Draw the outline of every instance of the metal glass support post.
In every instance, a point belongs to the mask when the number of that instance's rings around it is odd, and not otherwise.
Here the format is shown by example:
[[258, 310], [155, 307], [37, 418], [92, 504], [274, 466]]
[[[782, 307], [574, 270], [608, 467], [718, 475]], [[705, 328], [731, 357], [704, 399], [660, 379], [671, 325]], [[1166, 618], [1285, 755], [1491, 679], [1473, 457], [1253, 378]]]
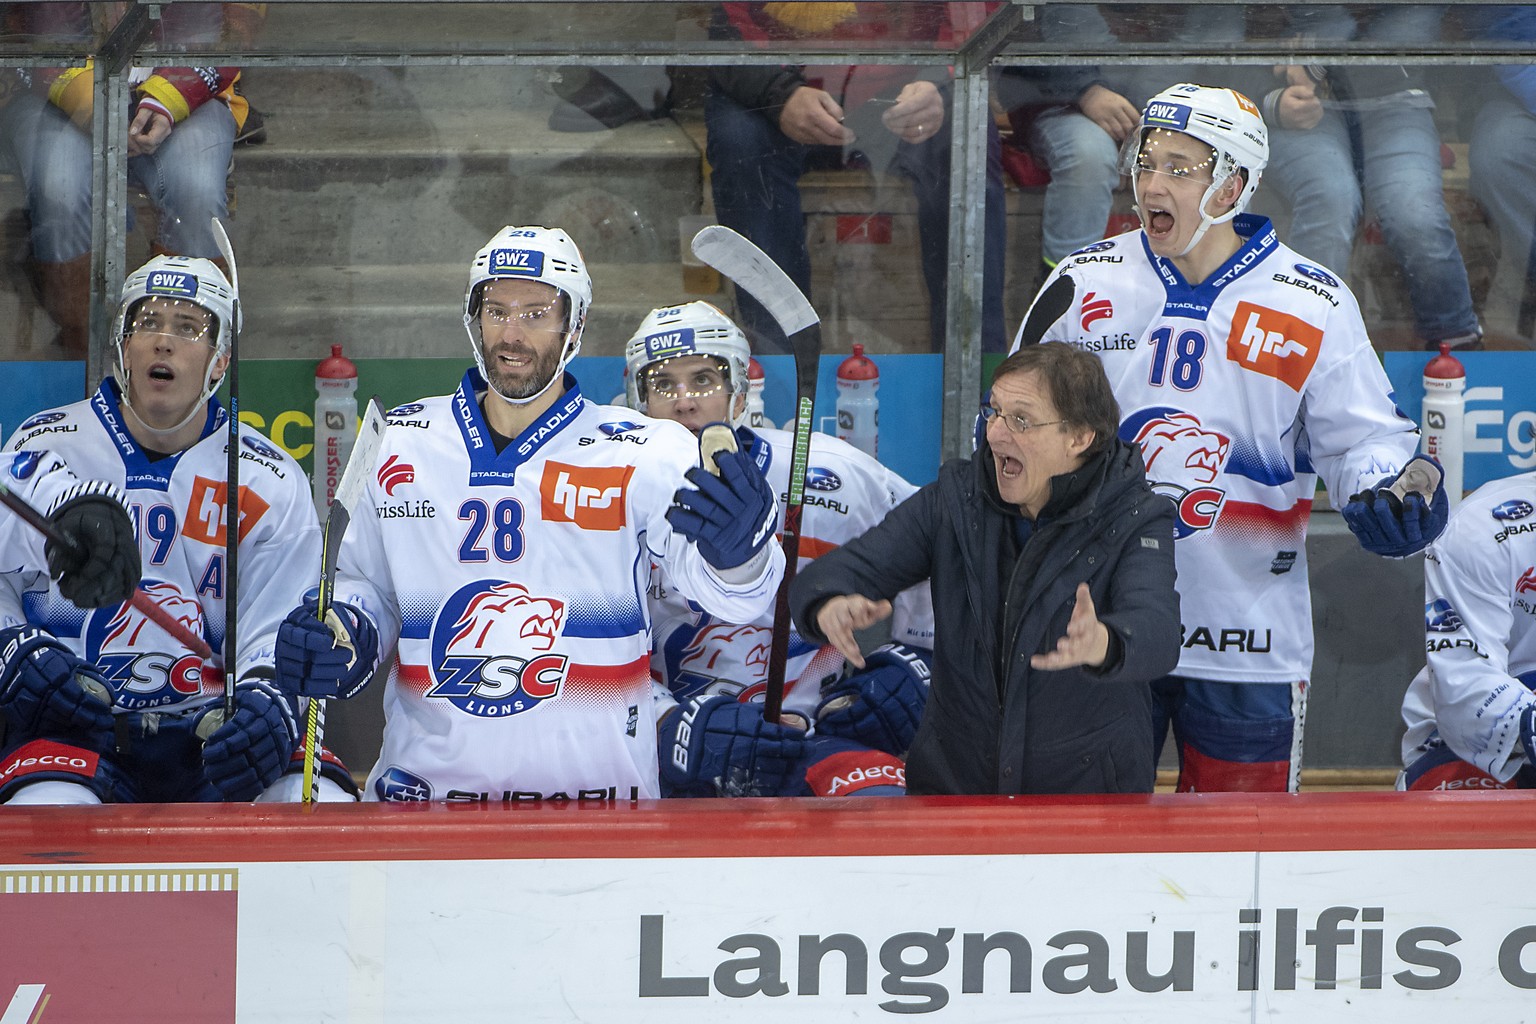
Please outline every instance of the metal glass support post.
[[957, 68], [952, 97], [951, 164], [948, 295], [944, 362], [941, 460], [968, 454], [981, 383], [981, 338], [986, 197], [987, 131], [989, 81], [985, 64], [971, 69]]

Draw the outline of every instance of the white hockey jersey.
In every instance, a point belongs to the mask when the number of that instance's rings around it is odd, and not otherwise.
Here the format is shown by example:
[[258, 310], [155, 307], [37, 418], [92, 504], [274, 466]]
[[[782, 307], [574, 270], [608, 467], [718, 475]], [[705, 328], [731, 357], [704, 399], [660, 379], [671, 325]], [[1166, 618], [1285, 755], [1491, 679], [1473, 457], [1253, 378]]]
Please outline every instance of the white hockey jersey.
[[[653, 573], [651, 592], [654, 625], [653, 677], [666, 685], [671, 699], [661, 698], [666, 706], [702, 694], [726, 693], [744, 700], [760, 700], [765, 689], [774, 615], [773, 607], [746, 624], [718, 619], [681, 596], [659, 567]], [[864, 533], [918, 489], [865, 453], [836, 438], [813, 432], [809, 452], [802, 510], [799, 566]], [[844, 660], [834, 647], [807, 643], [792, 627], [786, 661], [784, 707], [813, 721], [822, 681], [841, 672]], [[929, 587], [925, 583], [900, 594], [893, 605], [892, 641], [932, 649], [933, 619]], [[781, 430], [758, 428], [751, 455], [766, 476], [782, 509], [787, 503], [794, 434]]]
[[1243, 214], [1233, 221], [1244, 242], [1235, 255], [1204, 283], [1191, 287], [1171, 262], [1154, 255], [1140, 229], [1088, 246], [1062, 261], [1054, 275], [1071, 277], [1076, 291], [1067, 312], [1044, 333], [1043, 341], [1063, 341], [1099, 355], [1121, 408], [1121, 438], [1140, 444], [1153, 488], [1175, 501], [1178, 580], [1183, 628], [1180, 676], [1229, 682], [1293, 682], [1310, 678], [1313, 646], [1305, 535], [1318, 473], [1337, 503], [1395, 473], [1415, 454], [1418, 427], [1397, 408], [1387, 378], [1369, 342], [1355, 297], [1335, 275], [1279, 243], [1268, 219]]
[[[60, 454], [79, 477], [105, 480], [122, 488], [139, 541], [143, 573], [140, 589], [223, 657], [227, 448], [227, 413], [215, 399], [209, 399], [201, 440], [183, 452], [152, 461], [124, 426], [117, 381], [108, 377], [90, 399], [37, 414], [24, 422], [6, 444], [7, 450], [48, 450]], [[237, 571], [237, 679], [258, 666], [272, 666], [277, 626], [318, 579], [321, 544], [309, 483], [296, 462], [256, 431], [242, 424], [239, 481], [240, 534]], [[117, 691], [117, 712], [178, 712], [199, 707], [223, 694], [222, 673], [207, 672], [201, 659], [128, 604], [83, 612], [61, 596], [45, 577], [22, 587], [0, 587], [0, 621], [27, 620], [48, 630], [81, 657], [98, 665]]]
[[1459, 505], [1441, 536], [1426, 549], [1425, 630], [1427, 663], [1409, 686], [1401, 709], [1406, 729], [1401, 745], [1405, 767], [1418, 758], [1436, 735], [1460, 758], [1505, 783], [1526, 763], [1519, 741], [1519, 719], [1524, 710], [1536, 702], [1536, 695], [1516, 677], [1536, 672], [1536, 474], [1527, 473], [1485, 484]]
[[771, 606], [784, 564], [777, 543], [757, 579], [729, 586], [708, 568], [695, 545], [673, 531], [664, 517], [688, 468], [698, 465], [698, 442], [682, 426], [584, 400], [572, 376], [552, 409], [497, 454], [476, 396], [485, 384], [472, 369], [455, 392], [391, 410], [379, 459], [343, 542], [336, 596], [365, 608], [379, 625], [381, 652], [393, 651], [384, 698], [386, 720], [382, 752], [369, 777], [368, 798], [403, 800], [628, 799], [658, 797], [656, 722], [649, 677], [650, 623], [645, 596], [652, 561], [665, 565], [684, 592], [721, 618], [751, 622]]

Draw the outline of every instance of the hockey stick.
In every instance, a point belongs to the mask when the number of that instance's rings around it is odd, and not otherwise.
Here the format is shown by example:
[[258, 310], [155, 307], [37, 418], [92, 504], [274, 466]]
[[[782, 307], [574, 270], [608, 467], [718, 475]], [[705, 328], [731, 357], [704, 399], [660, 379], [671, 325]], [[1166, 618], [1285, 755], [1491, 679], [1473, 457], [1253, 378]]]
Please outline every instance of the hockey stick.
[[778, 722], [782, 707], [790, 627], [789, 588], [797, 570], [805, 479], [822, 342], [819, 316], [791, 279], [757, 246], [734, 230], [718, 225], [709, 225], [696, 234], [691, 245], [693, 253], [755, 299], [770, 313], [788, 339], [793, 355], [796, 372], [796, 410], [792, 458], [781, 542], [786, 561], [784, 574], [777, 593], [763, 714], [766, 721]]
[[1055, 279], [1036, 299], [1029, 310], [1019, 335], [1019, 343], [1014, 349], [1027, 345], [1038, 344], [1048, 329], [1068, 310], [1075, 296], [1075, 284], [1069, 276], [1063, 274]]
[[[217, 660], [209, 644], [168, 613], [147, 594], [136, 587], [127, 603], [209, 664], [218, 665]], [[75, 540], [62, 532], [40, 512], [21, 497], [0, 484], [0, 502], [52, 542], [72, 552], [78, 552], [78, 545]]]
[[230, 356], [227, 371], [229, 395], [226, 480], [225, 597], [225, 663], [227, 667], [224, 696], [224, 721], [232, 721], [236, 711], [234, 674], [237, 663], [236, 631], [238, 610], [237, 571], [240, 516], [239, 511], [239, 422], [238, 345], [241, 321], [237, 268], [232, 246], [222, 223], [216, 217], [212, 219], [212, 230], [220, 252], [229, 270], [233, 307], [230, 343]]
[[[343, 471], [326, 518], [317, 602], [317, 617], [331, 626], [335, 614], [332, 608], [334, 586], [340, 547], [358, 499], [375, 464], [381, 447], [386, 423], [384, 411], [376, 395], [367, 403], [353, 450]], [[302, 802], [310, 805], [314, 799], [314, 774], [316, 758], [323, 740], [324, 720], [323, 699], [310, 697], [308, 705], [302, 788]]]

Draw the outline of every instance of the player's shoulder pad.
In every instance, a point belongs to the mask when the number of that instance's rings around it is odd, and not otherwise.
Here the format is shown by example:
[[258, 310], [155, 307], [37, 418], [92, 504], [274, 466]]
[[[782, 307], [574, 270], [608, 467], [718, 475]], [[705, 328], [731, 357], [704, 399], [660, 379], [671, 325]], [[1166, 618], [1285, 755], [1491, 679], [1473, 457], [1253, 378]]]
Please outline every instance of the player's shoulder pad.
[[422, 430], [426, 429], [448, 412], [451, 396], [436, 396], [405, 403], [388, 410], [385, 414], [387, 426], [407, 430]]
[[1536, 473], [1527, 473], [1486, 483], [1462, 502], [1452, 514], [1445, 533], [1437, 542], [1442, 544], [1470, 528], [1480, 533], [1486, 531], [1496, 543], [1501, 545], [1525, 534], [1536, 534]]
[[1102, 263], [1118, 263], [1123, 260], [1125, 251], [1131, 240], [1137, 237], [1137, 232], [1129, 232], [1104, 239], [1078, 249], [1060, 261], [1054, 276], [1065, 275], [1067, 270], [1074, 267], [1089, 266]]
[[296, 475], [303, 476], [297, 461], [274, 442], [247, 424], [241, 423], [239, 433], [239, 446], [240, 470], [244, 472], [254, 467], [258, 473], [264, 472], [274, 479], [285, 481]]
[[75, 434], [81, 429], [82, 414], [89, 414], [89, 406], [86, 401], [41, 411], [34, 414], [22, 422], [5, 446], [9, 451], [35, 448], [44, 449], [51, 447], [50, 442]]

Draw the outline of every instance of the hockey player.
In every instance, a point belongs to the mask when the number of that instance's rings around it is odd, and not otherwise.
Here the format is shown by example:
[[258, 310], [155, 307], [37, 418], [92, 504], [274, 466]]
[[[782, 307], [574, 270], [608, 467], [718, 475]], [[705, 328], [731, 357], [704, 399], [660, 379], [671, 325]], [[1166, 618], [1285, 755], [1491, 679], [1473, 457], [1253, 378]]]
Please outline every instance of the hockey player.
[[[1149, 100], [1125, 153], [1143, 228], [1086, 247], [1060, 262], [1037, 301], [1014, 343], [1061, 340], [1100, 355], [1122, 411], [1121, 437], [1140, 444], [1149, 477], [1174, 503], [1183, 630], [1181, 659], [1176, 673], [1155, 685], [1157, 749], [1171, 720], [1180, 753], [1180, 790], [1295, 790], [1298, 784], [1304, 713], [1313, 651], [1305, 540], [1317, 473], [1335, 499], [1350, 495], [1342, 516], [1367, 550], [1395, 558], [1421, 550], [1444, 526], [1447, 504], [1443, 491], [1400, 499], [1387, 488], [1415, 455], [1418, 429], [1398, 408], [1367, 335], [1355, 297], [1334, 272], [1307, 261], [1279, 242], [1268, 219], [1242, 214], [1268, 158], [1265, 127], [1252, 102], [1233, 90], [1181, 83]], [[1061, 308], [1041, 299], [1071, 295]]]
[[1442, 535], [1425, 550], [1426, 665], [1411, 682], [1403, 703], [1402, 773], [1397, 786], [1407, 790], [1536, 789], [1536, 660], [1536, 474], [1528, 473], [1487, 483], [1460, 504]]
[[[860, 670], [844, 675], [844, 660], [834, 647], [811, 644], [790, 633], [782, 724], [764, 722], [761, 705], [773, 625], [772, 609], [746, 624], [718, 619], [682, 597], [658, 569], [650, 585], [654, 626], [653, 677], [666, 686], [659, 698], [666, 710], [681, 701], [686, 713], [663, 713], [661, 726], [663, 791], [669, 795], [852, 795], [904, 791], [902, 760], [926, 704], [933, 625], [927, 585], [905, 592], [897, 601], [891, 643], [872, 653]], [[745, 428], [750, 350], [742, 331], [712, 304], [696, 301], [651, 311], [625, 348], [631, 405], [653, 417], [678, 421], [696, 434], [713, 421], [736, 424], [738, 439], [781, 500], [786, 502], [794, 435], [778, 430]], [[862, 533], [917, 488], [838, 438], [812, 434], [802, 525], [800, 556], [805, 561]], [[710, 764], [681, 770], [669, 756], [685, 719], [693, 729], [705, 721], [712, 736], [706, 741], [717, 753]], [[815, 724], [805, 756], [793, 764], [763, 753], [788, 728], [806, 729]]]
[[[116, 604], [83, 614], [46, 580], [0, 586], [0, 617], [30, 626], [38, 652], [27, 655], [56, 681], [78, 672], [98, 672], [113, 697], [113, 727], [36, 737], [63, 744], [78, 756], [54, 762], [47, 802], [70, 803], [287, 799], [299, 797], [297, 701], [274, 685], [273, 650], [277, 626], [316, 578], [321, 542], [308, 486], [298, 465], [262, 435], [240, 428], [238, 618], [239, 648], [234, 666], [211, 666], [128, 604]], [[77, 473], [122, 487], [138, 538], [144, 573], [141, 590], [217, 652], [222, 649], [226, 618], [225, 567], [227, 417], [213, 393], [227, 368], [237, 300], [218, 267], [203, 258], [157, 256], [127, 278], [114, 329], [116, 367], [89, 399], [32, 416], [7, 443], [7, 449], [59, 451]], [[321, 799], [352, 799], [352, 780], [334, 758], [323, 758]], [[226, 675], [235, 680], [235, 716], [224, 722], [222, 703]], [[0, 786], [0, 801], [15, 794]]]
[[[311, 696], [351, 696], [366, 683], [382, 655], [390, 655], [382, 752], [368, 779], [368, 798], [386, 800], [632, 799], [658, 796], [657, 734], [648, 673], [650, 621], [644, 594], [651, 563], [663, 564], [685, 594], [722, 619], [751, 622], [771, 604], [784, 562], [772, 529], [776, 513], [771, 491], [743, 452], [717, 456], [718, 478], [699, 467], [699, 445], [685, 429], [587, 401], [566, 368], [578, 350], [593, 289], [580, 252], [564, 231], [541, 227], [506, 227], [475, 255], [462, 313], [476, 363], [455, 393], [394, 409], [379, 457], [342, 546], [336, 594], [338, 646], [310, 603], [291, 612], [278, 638], [279, 673]], [[684, 756], [702, 756], [706, 729], [698, 729]]]

